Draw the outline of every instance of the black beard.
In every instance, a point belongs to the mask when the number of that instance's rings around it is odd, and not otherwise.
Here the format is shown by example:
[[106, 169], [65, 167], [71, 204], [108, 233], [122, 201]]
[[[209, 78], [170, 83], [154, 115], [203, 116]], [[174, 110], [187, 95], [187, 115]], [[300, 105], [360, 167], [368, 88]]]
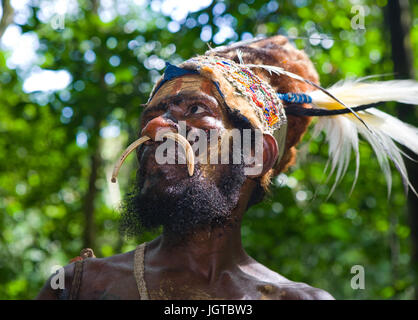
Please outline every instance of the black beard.
[[130, 236], [140, 235], [145, 231], [154, 231], [162, 225], [164, 234], [176, 237], [184, 238], [200, 230], [211, 230], [218, 227], [231, 226], [238, 221], [232, 217], [232, 211], [238, 203], [241, 187], [245, 180], [244, 165], [228, 165], [225, 169], [218, 182], [207, 179], [199, 181], [197, 173], [189, 179], [184, 180], [175, 186], [162, 190], [149, 191], [141, 194], [141, 182], [137, 181], [132, 191], [125, 198], [122, 203], [120, 229], [123, 234]]

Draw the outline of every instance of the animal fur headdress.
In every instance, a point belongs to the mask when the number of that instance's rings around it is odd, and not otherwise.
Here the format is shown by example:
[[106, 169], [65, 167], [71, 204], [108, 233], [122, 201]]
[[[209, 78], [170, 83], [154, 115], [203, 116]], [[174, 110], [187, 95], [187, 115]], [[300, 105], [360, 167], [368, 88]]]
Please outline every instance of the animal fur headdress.
[[156, 84], [150, 96], [150, 101], [158, 90], [169, 80], [189, 74], [197, 74], [213, 81], [225, 102], [226, 107], [237, 111], [250, 122], [253, 127], [275, 137], [280, 154], [276, 165], [261, 178], [261, 185], [266, 188], [271, 177], [286, 170], [295, 161], [295, 145], [299, 142], [313, 117], [319, 117], [314, 133], [325, 132], [329, 146], [331, 169], [330, 174], [336, 173], [335, 186], [345, 173], [349, 164], [352, 150], [354, 150], [356, 162], [356, 179], [358, 174], [359, 160], [358, 137], [359, 133], [370, 143], [375, 152], [387, 180], [389, 191], [391, 186], [390, 159], [401, 174], [406, 187], [411, 186], [402, 157], [402, 152], [395, 143], [395, 141], [407, 147], [416, 154], [418, 153], [418, 129], [402, 122], [396, 118], [373, 107], [372, 104], [387, 101], [394, 101], [410, 104], [418, 104], [418, 82], [411, 80], [377, 81], [369, 81], [370, 77], [354, 80], [342, 81], [326, 89], [319, 86], [319, 77], [309, 58], [301, 51], [295, 49], [283, 35], [268, 38], [236, 43], [232, 45], [212, 49], [201, 56], [194, 57], [176, 67], [168, 64], [165, 73]]

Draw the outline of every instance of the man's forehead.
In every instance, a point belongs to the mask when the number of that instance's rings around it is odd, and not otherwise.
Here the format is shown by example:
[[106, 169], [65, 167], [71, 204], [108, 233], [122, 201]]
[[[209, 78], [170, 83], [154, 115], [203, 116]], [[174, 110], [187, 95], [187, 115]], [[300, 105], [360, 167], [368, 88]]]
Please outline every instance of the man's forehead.
[[165, 83], [157, 92], [152, 99], [148, 104], [147, 108], [151, 107], [155, 105], [164, 100], [167, 100], [172, 97], [181, 96], [187, 97], [188, 96], [196, 98], [197, 97], [207, 98], [216, 102], [216, 100], [219, 100], [220, 96], [215, 86], [212, 81], [208, 79], [198, 75], [189, 75], [187, 76], [179, 77]]

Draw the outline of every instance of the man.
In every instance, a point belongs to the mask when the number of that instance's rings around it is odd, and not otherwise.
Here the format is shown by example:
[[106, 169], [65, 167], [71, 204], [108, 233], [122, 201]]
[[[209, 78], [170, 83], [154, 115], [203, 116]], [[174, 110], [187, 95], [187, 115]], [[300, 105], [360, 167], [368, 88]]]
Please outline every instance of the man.
[[[295, 146], [300, 140], [310, 121], [309, 115], [335, 116], [337, 108], [340, 114], [350, 113], [351, 121], [359, 126], [363, 125], [371, 130], [370, 125], [353, 110], [360, 103], [348, 105], [320, 87], [317, 73], [305, 54], [291, 46], [283, 36], [269, 38], [211, 50], [203, 56], [192, 58], [178, 67], [168, 66], [163, 77], [156, 85], [142, 114], [140, 138], [129, 147], [115, 168], [114, 180], [122, 162], [130, 152], [136, 148], [139, 165], [135, 188], [124, 200], [121, 225], [126, 233], [133, 234], [162, 226], [163, 233], [151, 242], [139, 245], [136, 250], [102, 259], [90, 258], [82, 259], [65, 267], [65, 290], [53, 290], [48, 280], [37, 299], [334, 299], [329, 293], [302, 283], [293, 282], [264, 266], [247, 255], [241, 244], [241, 221], [246, 210], [252, 205], [261, 201], [267, 191], [271, 178], [284, 171], [295, 162]], [[236, 146], [228, 134], [234, 130], [240, 133], [240, 141]], [[184, 148], [185, 152], [174, 152], [176, 148], [161, 148], [170, 141], [180, 150]], [[311, 111], [310, 103], [325, 109]], [[245, 130], [250, 130], [250, 139], [245, 140]], [[200, 147], [201, 154], [196, 154], [196, 145]], [[166, 161], [170, 156], [174, 157], [174, 162]], [[226, 140], [228, 148], [221, 148]], [[221, 146], [212, 143], [222, 141]]]

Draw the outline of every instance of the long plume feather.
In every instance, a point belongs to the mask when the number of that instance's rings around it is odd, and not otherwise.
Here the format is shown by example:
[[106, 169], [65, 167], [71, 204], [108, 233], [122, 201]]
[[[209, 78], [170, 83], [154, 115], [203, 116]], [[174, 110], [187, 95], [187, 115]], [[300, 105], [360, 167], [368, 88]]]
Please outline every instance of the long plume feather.
[[[319, 118], [314, 131], [314, 136], [325, 130], [326, 138], [329, 143], [330, 175], [336, 172], [335, 182], [331, 190], [332, 192], [345, 173], [350, 162], [351, 151], [353, 148], [356, 158], [356, 168], [355, 181], [357, 180], [359, 163], [358, 134], [360, 133], [371, 145], [376, 155], [387, 182], [389, 196], [391, 191], [392, 180], [389, 159], [393, 162], [402, 177], [405, 189], [409, 187], [417, 194], [408, 178], [402, 155], [403, 153], [395, 143], [395, 141], [407, 147], [414, 153], [418, 155], [418, 129], [386, 113], [375, 108], [357, 112], [367, 128], [350, 113], [343, 115]], [[362, 78], [338, 83], [326, 90], [342, 101], [347, 106], [353, 108], [358, 106], [387, 101], [394, 101], [409, 104], [418, 105], [418, 82], [411, 80], [399, 80], [376, 82], [364, 82]], [[315, 107], [329, 109], [342, 109], [342, 105], [320, 90], [309, 93]]]

